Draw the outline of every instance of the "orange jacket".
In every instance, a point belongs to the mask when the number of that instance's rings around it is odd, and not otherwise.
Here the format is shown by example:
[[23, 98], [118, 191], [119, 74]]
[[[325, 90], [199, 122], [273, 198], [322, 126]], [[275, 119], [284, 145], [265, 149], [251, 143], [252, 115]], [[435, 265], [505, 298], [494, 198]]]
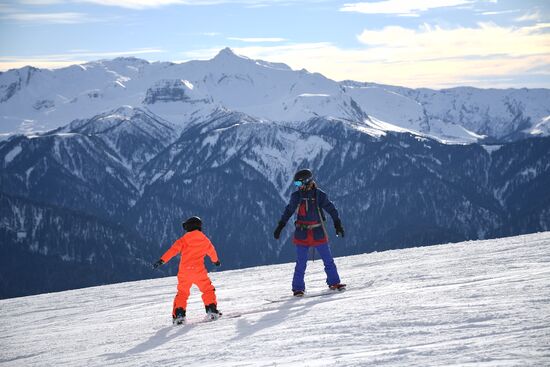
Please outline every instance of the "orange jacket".
[[218, 262], [218, 257], [215, 249], [208, 237], [198, 230], [188, 232], [173, 243], [169, 250], [167, 250], [161, 258], [165, 263], [180, 252], [181, 256], [179, 267], [179, 272], [187, 270], [205, 270], [204, 263], [204, 256], [209, 256], [212, 262]]

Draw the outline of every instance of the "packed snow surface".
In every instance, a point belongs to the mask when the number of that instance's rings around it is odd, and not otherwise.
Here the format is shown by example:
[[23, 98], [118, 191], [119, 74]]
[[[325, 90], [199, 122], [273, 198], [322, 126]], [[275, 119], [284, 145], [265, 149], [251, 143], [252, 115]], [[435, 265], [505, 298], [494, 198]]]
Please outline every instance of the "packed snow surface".
[[[350, 286], [346, 292], [308, 298], [296, 299], [289, 296], [293, 264], [288, 264], [210, 273], [217, 290], [219, 307], [228, 317], [215, 322], [201, 323], [204, 311], [198, 290], [193, 287], [188, 310], [188, 325], [172, 327], [170, 314], [176, 283], [176, 277], [127, 283], [0, 301], [0, 365], [5, 366], [205, 366], [294, 365], [313, 366], [336, 365], [355, 366], [378, 365], [424, 366], [432, 365], [541, 366], [550, 364], [550, 232], [516, 237], [374, 253], [336, 259], [342, 279]], [[324, 289], [324, 274], [321, 261], [309, 262], [306, 280], [310, 293]], [[271, 303], [266, 300], [282, 298], [283, 302]]]

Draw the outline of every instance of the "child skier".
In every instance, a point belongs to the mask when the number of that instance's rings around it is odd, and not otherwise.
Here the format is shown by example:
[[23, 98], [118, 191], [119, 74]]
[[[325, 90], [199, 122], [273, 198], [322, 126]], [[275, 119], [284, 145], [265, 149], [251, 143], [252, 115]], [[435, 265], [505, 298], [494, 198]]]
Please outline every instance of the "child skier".
[[292, 284], [293, 295], [298, 297], [303, 296], [305, 291], [304, 277], [306, 268], [309, 248], [314, 247], [319, 253], [323, 261], [327, 277], [326, 282], [330, 289], [340, 291], [344, 290], [346, 285], [341, 283], [330, 249], [324, 221], [323, 208], [331, 215], [337, 235], [344, 237], [344, 232], [338, 212], [334, 205], [328, 198], [327, 194], [318, 188], [313, 180], [313, 174], [308, 168], [297, 172], [294, 177], [294, 185], [299, 189], [291, 195], [289, 203], [286, 207], [277, 227], [274, 232], [275, 239], [279, 239], [282, 230], [293, 213], [296, 212], [296, 218], [293, 242], [296, 246], [297, 257]]
[[187, 233], [173, 243], [173, 244], [158, 261], [153, 264], [154, 270], [168, 261], [177, 254], [181, 254], [180, 264], [179, 264], [177, 293], [174, 300], [172, 316], [174, 324], [181, 324], [185, 321], [187, 301], [190, 293], [190, 289], [193, 284], [197, 285], [202, 293], [202, 298], [208, 318], [215, 321], [221, 314], [217, 309], [215, 290], [208, 276], [207, 271], [204, 265], [204, 257], [208, 256], [214, 265], [219, 266], [221, 265], [214, 247], [208, 238], [202, 232], [202, 222], [199, 217], [193, 216], [188, 219], [182, 224], [183, 228]]

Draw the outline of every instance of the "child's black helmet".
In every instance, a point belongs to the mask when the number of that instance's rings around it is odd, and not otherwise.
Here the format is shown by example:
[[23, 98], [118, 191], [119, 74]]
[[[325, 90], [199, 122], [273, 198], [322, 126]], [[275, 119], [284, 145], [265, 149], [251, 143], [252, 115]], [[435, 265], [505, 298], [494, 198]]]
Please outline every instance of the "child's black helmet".
[[304, 186], [310, 183], [313, 179], [313, 174], [311, 170], [307, 169], [302, 169], [297, 172], [294, 176], [294, 180], [296, 187], [297, 185], [298, 187], [297, 182], [301, 182]]
[[183, 229], [188, 232], [190, 231], [197, 230], [201, 230], [202, 226], [202, 222], [200, 218], [196, 216], [192, 216], [182, 223]]

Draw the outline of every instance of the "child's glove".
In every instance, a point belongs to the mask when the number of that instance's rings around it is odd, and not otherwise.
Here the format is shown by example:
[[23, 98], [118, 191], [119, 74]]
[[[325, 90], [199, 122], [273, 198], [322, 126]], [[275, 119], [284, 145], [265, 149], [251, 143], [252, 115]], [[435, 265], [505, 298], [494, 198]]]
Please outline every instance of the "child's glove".
[[334, 224], [337, 236], [341, 236], [343, 239], [344, 235], [344, 229], [342, 225], [340, 220], [339, 220], [334, 223]]
[[216, 266], [217, 267], [218, 267], [222, 264], [221, 263], [218, 259], [218, 261], [212, 263]]
[[157, 269], [160, 266], [164, 264], [164, 261], [161, 259], [159, 259], [159, 260], [155, 262], [152, 266], [153, 269]]

